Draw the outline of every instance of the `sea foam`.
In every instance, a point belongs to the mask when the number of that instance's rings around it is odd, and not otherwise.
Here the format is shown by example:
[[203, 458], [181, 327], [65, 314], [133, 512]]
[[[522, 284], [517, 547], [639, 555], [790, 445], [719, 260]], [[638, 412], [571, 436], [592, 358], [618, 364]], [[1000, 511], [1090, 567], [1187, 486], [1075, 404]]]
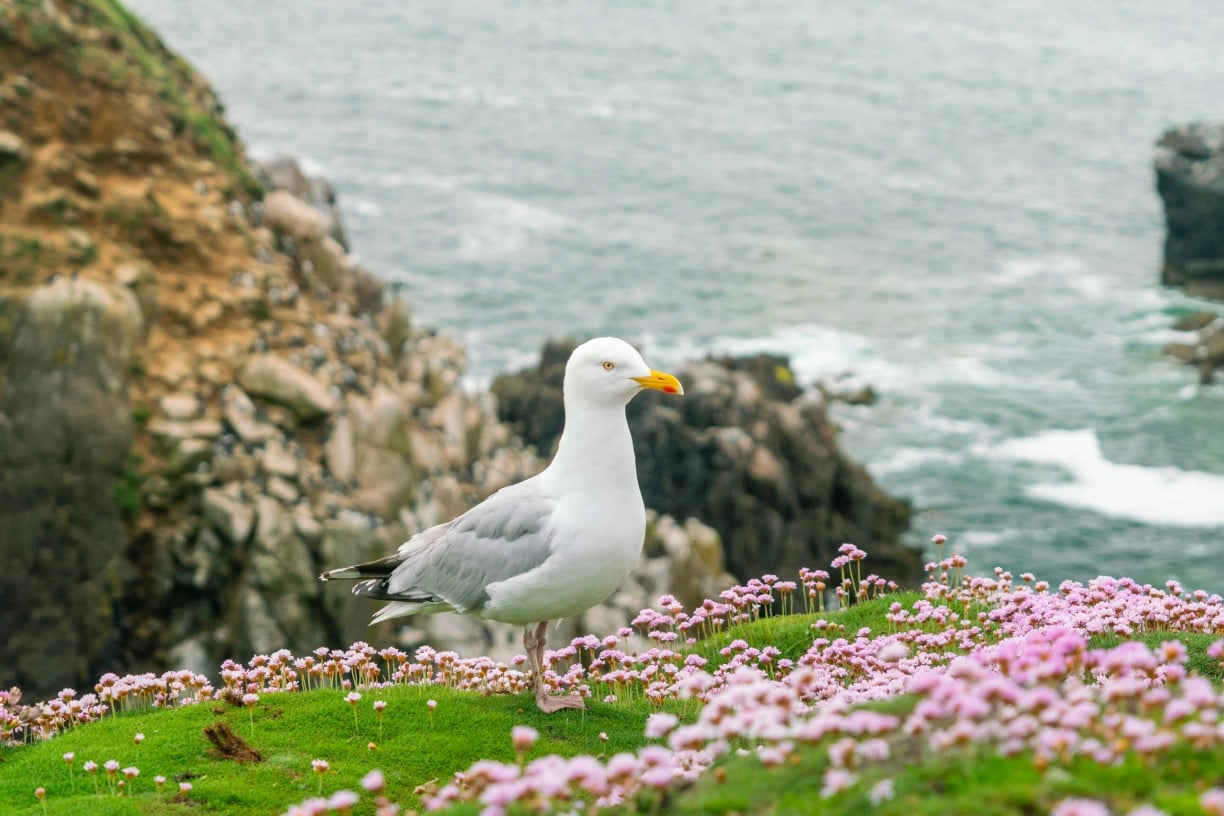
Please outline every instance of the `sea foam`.
[[1111, 462], [1104, 457], [1096, 433], [1090, 429], [1045, 431], [1032, 436], [1008, 441], [994, 447], [990, 453], [1003, 458], [1059, 466], [1072, 477], [1071, 481], [1030, 485], [1025, 492], [1033, 498], [1093, 511], [1104, 515], [1155, 525], [1186, 527], [1207, 527], [1224, 526], [1224, 475], [1169, 467], [1151, 467]]

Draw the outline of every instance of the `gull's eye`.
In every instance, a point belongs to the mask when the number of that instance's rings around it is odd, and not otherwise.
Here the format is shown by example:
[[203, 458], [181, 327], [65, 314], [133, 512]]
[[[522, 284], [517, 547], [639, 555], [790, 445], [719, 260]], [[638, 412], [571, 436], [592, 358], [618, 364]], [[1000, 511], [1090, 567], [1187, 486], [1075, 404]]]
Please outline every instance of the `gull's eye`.
[[601, 364], [604, 370], [609, 372], [615, 370], [616, 366], [613, 362], [609, 361], [605, 361]]

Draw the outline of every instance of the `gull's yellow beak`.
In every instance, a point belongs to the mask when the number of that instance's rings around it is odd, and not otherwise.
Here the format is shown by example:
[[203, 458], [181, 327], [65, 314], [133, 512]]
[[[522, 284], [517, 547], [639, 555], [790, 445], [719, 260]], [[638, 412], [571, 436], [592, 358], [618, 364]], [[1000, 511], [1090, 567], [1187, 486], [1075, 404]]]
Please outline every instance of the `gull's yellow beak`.
[[682, 385], [676, 377], [668, 373], [652, 370], [649, 376], [632, 378], [644, 388], [660, 390], [665, 393], [683, 395], [684, 391]]

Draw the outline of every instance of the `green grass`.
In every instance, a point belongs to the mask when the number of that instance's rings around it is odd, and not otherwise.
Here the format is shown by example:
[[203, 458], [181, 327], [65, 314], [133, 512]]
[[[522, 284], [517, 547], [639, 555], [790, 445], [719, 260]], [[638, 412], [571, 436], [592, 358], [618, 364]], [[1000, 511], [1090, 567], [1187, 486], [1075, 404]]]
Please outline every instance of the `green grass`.
[[818, 635], [833, 640], [843, 637], [853, 641], [858, 630], [865, 627], [870, 629], [875, 636], [894, 631], [886, 616], [891, 605], [897, 601], [907, 609], [923, 596], [917, 592], [901, 592], [855, 605], [843, 610], [814, 614], [768, 615], [750, 623], [742, 624], [703, 640], [691, 649], [709, 661], [708, 669], [712, 669], [728, 660], [718, 652], [734, 640], [741, 639], [758, 647], [773, 645], [781, 651], [780, 659], [798, 660], [810, 647], [818, 632], [811, 627], [822, 617], [832, 625]]
[[[1204, 788], [1224, 783], [1224, 750], [1198, 751], [1180, 745], [1157, 764], [1141, 763], [1133, 757], [1119, 766], [1101, 765], [1082, 758], [1043, 772], [1036, 767], [1031, 754], [1004, 757], [971, 750], [925, 755], [910, 740], [894, 740], [894, 760], [871, 767], [851, 790], [824, 799], [821, 794], [826, 761], [822, 748], [806, 748], [797, 752], [792, 763], [766, 770], [754, 757], [736, 757], [675, 798], [666, 810], [678, 814], [771, 814], [819, 813], [833, 816], [870, 813], [885, 816], [944, 816], [951, 813], [984, 816], [1048, 813], [1060, 801], [1069, 797], [1093, 798], [1110, 804], [1114, 813], [1124, 813], [1144, 803], [1154, 804], [1171, 814], [1202, 813], [1196, 801]], [[894, 797], [875, 805], [865, 791], [884, 777], [894, 780]]]
[[[409, 807], [419, 805], [414, 789], [433, 780], [446, 785], [452, 774], [483, 758], [515, 761], [509, 731], [520, 723], [536, 728], [541, 736], [526, 759], [551, 753], [609, 755], [642, 747], [644, 722], [654, 709], [646, 704], [611, 706], [593, 701], [586, 712], [540, 713], [530, 695], [482, 695], [439, 688], [399, 687], [364, 692], [357, 706], [357, 725], [342, 692], [333, 690], [263, 695], [255, 708], [253, 737], [247, 710], [223, 703], [190, 706], [174, 710], [119, 714], [39, 744], [0, 750], [0, 813], [33, 816], [43, 812], [33, 793], [38, 786], [46, 787], [48, 814], [275, 814], [318, 792], [320, 777], [311, 771], [311, 759], [325, 759], [331, 767], [321, 778], [325, 796], [341, 789], [359, 790], [360, 778], [372, 768], [381, 768], [386, 776], [389, 796]], [[202, 729], [221, 719], [265, 757], [263, 762], [243, 764], [213, 756]], [[141, 769], [129, 795], [118, 799], [108, 795], [104, 771], [97, 772], [101, 795], [80, 767], [90, 758], [101, 766], [108, 759]], [[193, 788], [186, 802], [176, 801], [178, 774], [189, 774]], [[372, 701], [387, 699], [381, 737]], [[75, 789], [62, 755], [75, 752]], [[160, 794], [154, 792], [154, 777], [161, 774], [169, 780]], [[140, 747], [132, 741], [137, 731], [146, 735]], [[437, 700], [431, 717], [425, 700]]]
[[[644, 721], [657, 708], [636, 697], [609, 706], [592, 700], [588, 711], [542, 715], [528, 694], [483, 696], [441, 687], [399, 687], [365, 691], [354, 712], [339, 690], [263, 695], [253, 711], [219, 702], [176, 709], [120, 713], [37, 745], [0, 749], [0, 813], [28, 816], [44, 813], [32, 791], [45, 786], [47, 814], [276, 814], [310, 796], [358, 789], [361, 777], [375, 767], [385, 772], [390, 797], [408, 808], [420, 808], [417, 786], [444, 783], [479, 759], [515, 761], [509, 734], [514, 725], [528, 724], [541, 734], [527, 760], [547, 754], [608, 756], [644, 746]], [[823, 745], [802, 747], [781, 767], [765, 768], [756, 757], [728, 756], [695, 784], [637, 804], [656, 814], [857, 814], [866, 812], [904, 816], [1044, 814], [1068, 796], [1106, 801], [1117, 814], [1149, 802], [1171, 814], [1199, 813], [1198, 797], [1207, 787], [1224, 785], [1224, 749], [1199, 750], [1184, 744], [1154, 759], [1140, 760], [1131, 753], [1123, 765], [1105, 766], [1081, 758], [1040, 770], [1030, 753], [1001, 758], [993, 748], [936, 752], [900, 729], [886, 736], [892, 752], [888, 760], [868, 765], [851, 789], [827, 798], [820, 795], [828, 760]], [[717, 650], [737, 637], [759, 648], [772, 643], [793, 661], [807, 651], [818, 616], [833, 623], [824, 636], [853, 638], [864, 626], [877, 635], [892, 630], [885, 616], [894, 601], [910, 608], [920, 595], [905, 592], [823, 615], [770, 616], [735, 628], [695, 648], [714, 662], [723, 660]], [[1206, 657], [1206, 649], [1219, 636], [1157, 632], [1133, 638], [1154, 647], [1174, 637], [1187, 645], [1190, 669], [1224, 683], [1221, 663]], [[216, 756], [203, 731], [221, 720], [263, 755], [263, 762], [243, 764]], [[99, 794], [81, 766], [89, 759], [141, 768], [127, 796], [112, 797], [99, 770]], [[904, 718], [916, 701], [904, 695], [868, 705], [873, 709]], [[875, 805], [866, 792], [884, 778], [893, 780], [894, 797]], [[669, 702], [665, 708], [691, 721], [699, 710], [694, 701]], [[1125, 640], [1111, 636], [1093, 639], [1093, 648], [1112, 648]], [[325, 759], [331, 767], [322, 777], [311, 770], [312, 759]], [[62, 755], [75, 752], [75, 786]], [[178, 797], [178, 780], [185, 778], [194, 788], [186, 797]], [[372, 702], [387, 700], [381, 729]], [[160, 793], [154, 790], [155, 775], [170, 780]], [[147, 737], [139, 747], [132, 740], [138, 731]], [[372, 814], [368, 801], [354, 812]], [[438, 702], [431, 715], [426, 700]]]
[[1171, 640], [1180, 640], [1187, 647], [1187, 670], [1205, 676], [1218, 685], [1224, 684], [1224, 665], [1219, 660], [1209, 657], [1206, 653], [1211, 644], [1221, 639], [1219, 634], [1208, 634], [1162, 631], [1156, 631], [1138, 634], [1129, 638], [1124, 638], [1114, 635], [1104, 635], [1091, 638], [1089, 642], [1090, 648], [1097, 649], [1112, 648], [1129, 641], [1140, 642], [1155, 650], [1161, 643]]

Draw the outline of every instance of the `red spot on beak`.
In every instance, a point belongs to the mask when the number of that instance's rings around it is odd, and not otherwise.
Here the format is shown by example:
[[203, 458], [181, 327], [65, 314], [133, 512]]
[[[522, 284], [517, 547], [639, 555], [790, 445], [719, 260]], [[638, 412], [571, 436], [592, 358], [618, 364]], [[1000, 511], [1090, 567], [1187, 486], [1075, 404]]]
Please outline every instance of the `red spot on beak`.
[[671, 386], [664, 386], [663, 389], [664, 393], [673, 394], [677, 393], [677, 389]]

